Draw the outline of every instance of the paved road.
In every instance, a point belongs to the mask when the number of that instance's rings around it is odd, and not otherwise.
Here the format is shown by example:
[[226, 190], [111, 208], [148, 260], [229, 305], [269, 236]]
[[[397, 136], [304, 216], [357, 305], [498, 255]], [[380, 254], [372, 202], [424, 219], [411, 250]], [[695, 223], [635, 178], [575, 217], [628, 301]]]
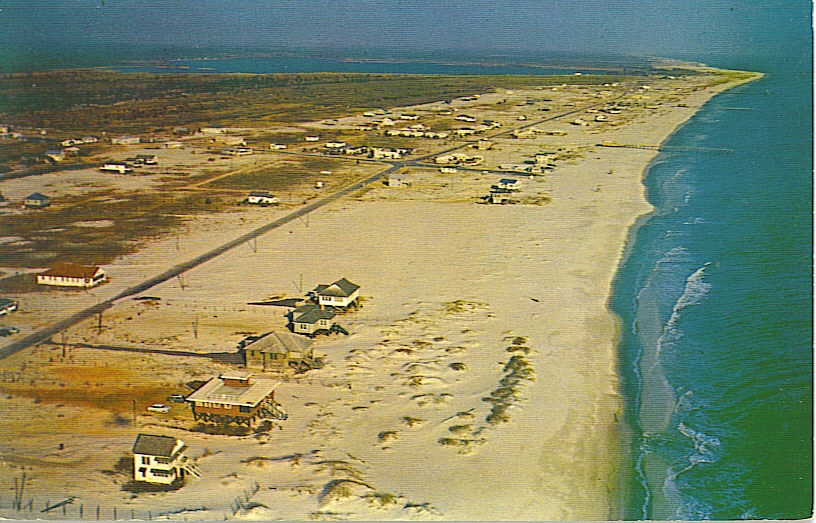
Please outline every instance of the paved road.
[[[7, 345], [0, 349], [1, 360], [25, 348], [39, 344], [62, 331], [110, 308], [119, 300], [142, 292], [198, 266], [244, 243], [306, 215], [404, 167], [415, 166], [432, 157], [452, 152], [471, 145], [471, 141], [409, 160], [401, 161], [379, 161], [391, 165], [389, 168], [346, 187], [313, 203], [307, 205], [289, 214], [217, 247], [195, 258], [177, 265], [162, 273], [125, 290], [113, 297], [71, 315]], [[568, 116], [601, 105], [605, 105], [626, 95], [627, 90], [617, 97], [598, 102], [509, 129], [486, 137], [488, 139], [500, 137], [516, 131]]]

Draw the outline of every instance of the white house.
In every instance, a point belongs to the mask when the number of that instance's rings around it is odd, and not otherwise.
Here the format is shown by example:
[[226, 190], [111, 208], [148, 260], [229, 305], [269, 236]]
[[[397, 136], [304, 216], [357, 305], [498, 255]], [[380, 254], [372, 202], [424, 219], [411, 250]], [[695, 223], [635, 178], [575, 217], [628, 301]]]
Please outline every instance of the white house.
[[501, 179], [497, 184], [499, 188], [503, 189], [512, 190], [516, 190], [520, 189], [520, 184], [519, 180], [515, 179]]
[[319, 331], [329, 331], [334, 324], [333, 319], [336, 315], [335, 313], [321, 308], [313, 304], [308, 304], [294, 309], [291, 315], [292, 324], [292, 329], [295, 333], [308, 335], [312, 335]]
[[402, 156], [402, 151], [395, 149], [371, 148], [371, 154], [373, 158], [378, 159], [384, 158], [389, 159], [400, 159]]
[[94, 143], [98, 142], [98, 138], [97, 138], [93, 136], [86, 136], [81, 139], [81, 142], [85, 144]]
[[101, 267], [95, 266], [86, 266], [70, 263], [63, 263], [38, 274], [36, 278], [38, 284], [71, 287], [83, 287], [88, 288], [96, 285], [106, 280], [106, 273]]
[[134, 480], [160, 484], [170, 484], [179, 479], [182, 479], [189, 473], [199, 478], [200, 473], [186, 455], [187, 446], [184, 442], [173, 437], [140, 433], [137, 437], [132, 450], [134, 462]]
[[138, 154], [137, 153], [136, 158], [140, 159], [144, 164], [149, 165], [154, 165], [158, 163], [155, 155], [151, 154]]
[[332, 142], [327, 142], [324, 146], [325, 148], [332, 149], [338, 149], [346, 147], [346, 143], [341, 141], [330, 141]]
[[163, 144], [163, 147], [168, 149], [175, 148], [179, 148], [183, 147], [183, 143], [179, 141], [168, 141]]
[[251, 204], [260, 205], [267, 205], [279, 203], [279, 199], [277, 197], [266, 191], [251, 191], [247, 199], [247, 203]]
[[335, 307], [347, 307], [356, 303], [359, 298], [359, 288], [361, 287], [343, 278], [329, 285], [319, 285], [312, 291], [312, 295], [317, 298], [318, 304], [322, 306], [327, 305]]
[[208, 135], [214, 135], [225, 134], [228, 130], [227, 128], [219, 127], [205, 127], [200, 129], [200, 133]]
[[0, 316], [6, 315], [18, 309], [18, 302], [14, 300], [4, 298], [0, 298]]
[[132, 170], [128, 164], [123, 162], [110, 162], [103, 164], [103, 166], [99, 169], [104, 172], [116, 172], [120, 174], [125, 174], [132, 171]]
[[115, 137], [111, 139], [111, 143], [115, 145], [119, 145], [140, 144], [140, 138], [131, 136], [123, 136], [121, 137]]
[[305, 141], [310, 142], [316, 142], [320, 140], [320, 136], [306, 136], [305, 139]]
[[459, 115], [454, 118], [456, 120], [470, 122], [475, 122], [476, 118], [472, 116], [463, 114]]
[[280, 144], [270, 143], [269, 148], [271, 150], [277, 150], [286, 149], [287, 147], [286, 145]]
[[79, 142], [73, 139], [67, 139], [60, 142], [60, 145], [64, 147], [68, 147], [73, 145], [76, 143], [78, 143]]

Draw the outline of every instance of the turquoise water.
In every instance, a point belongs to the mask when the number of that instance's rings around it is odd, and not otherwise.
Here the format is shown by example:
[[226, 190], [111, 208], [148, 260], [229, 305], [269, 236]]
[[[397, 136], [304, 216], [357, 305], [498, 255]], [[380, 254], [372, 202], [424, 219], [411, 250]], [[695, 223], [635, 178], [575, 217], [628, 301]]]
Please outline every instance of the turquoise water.
[[656, 209], [634, 233], [634, 245], [619, 273], [610, 306], [623, 318], [625, 330], [620, 352], [631, 424], [641, 433], [634, 443], [635, 471], [629, 519], [782, 519], [809, 518], [812, 511], [813, 479], [812, 370], [812, 78], [808, 56], [801, 61], [787, 60], [757, 64], [767, 77], [716, 96], [668, 140], [666, 145], [732, 149], [730, 154], [674, 153], [659, 156], [644, 176], [649, 199]]

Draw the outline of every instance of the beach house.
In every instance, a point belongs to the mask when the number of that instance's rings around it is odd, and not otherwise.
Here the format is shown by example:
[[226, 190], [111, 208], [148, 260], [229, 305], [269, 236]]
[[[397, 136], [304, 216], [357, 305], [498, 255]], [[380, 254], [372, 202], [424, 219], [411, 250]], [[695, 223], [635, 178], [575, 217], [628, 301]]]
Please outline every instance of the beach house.
[[247, 197], [246, 202], [250, 204], [264, 206], [276, 204], [279, 202], [279, 198], [267, 191], [251, 191]]
[[313, 342], [308, 338], [283, 331], [275, 331], [265, 335], [245, 346], [241, 349], [243, 353], [246, 368], [265, 370], [279, 368], [290, 363], [297, 365], [309, 362], [314, 359], [314, 351], [312, 347]]
[[106, 280], [106, 273], [101, 267], [95, 266], [87, 266], [70, 263], [63, 263], [36, 275], [37, 284], [70, 287], [80, 287], [89, 288], [101, 283]]
[[130, 165], [124, 162], [107, 162], [100, 167], [100, 171], [107, 172], [115, 172], [121, 174], [125, 174], [132, 171]]
[[141, 140], [139, 137], [129, 136], [124, 136], [120, 137], [115, 137], [111, 138], [111, 143], [115, 145], [122, 145], [139, 144]]
[[17, 301], [5, 298], [0, 298], [0, 316], [6, 315], [18, 309], [18, 303]]
[[233, 423], [249, 426], [257, 419], [285, 419], [286, 415], [274, 399], [274, 392], [279, 384], [278, 380], [254, 378], [251, 373], [233, 371], [210, 379], [207, 383], [187, 397], [186, 401], [191, 404], [195, 420], [218, 423]]
[[344, 278], [328, 285], [318, 285], [310, 294], [320, 306], [326, 306], [344, 309], [353, 306], [357, 306], [359, 302], [359, 292], [360, 286], [353, 283]]
[[323, 309], [317, 305], [313, 304], [307, 304], [296, 308], [290, 313], [291, 325], [292, 330], [296, 333], [311, 336], [324, 331], [329, 333], [334, 325], [333, 319], [337, 313]]
[[178, 480], [183, 479], [188, 473], [200, 478], [200, 472], [185, 454], [188, 447], [184, 442], [173, 437], [140, 433], [137, 437], [132, 450], [134, 462], [134, 480], [151, 483], [162, 484], [171, 484]]
[[54, 162], [60, 162], [65, 160], [65, 152], [62, 150], [47, 150], [45, 153], [45, 158]]
[[514, 190], [520, 190], [520, 182], [516, 179], [512, 179], [506, 178], [499, 180], [497, 185], [499, 189]]
[[38, 192], [36, 192], [24, 198], [23, 203], [24, 208], [32, 208], [37, 209], [46, 207], [50, 205], [50, 198]]

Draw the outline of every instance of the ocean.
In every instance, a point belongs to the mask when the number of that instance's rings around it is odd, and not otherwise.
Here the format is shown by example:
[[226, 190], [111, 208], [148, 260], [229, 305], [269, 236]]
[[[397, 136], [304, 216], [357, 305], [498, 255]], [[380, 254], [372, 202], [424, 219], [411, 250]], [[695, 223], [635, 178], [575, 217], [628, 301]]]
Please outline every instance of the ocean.
[[767, 73], [764, 78], [717, 95], [665, 142], [665, 146], [727, 149], [732, 152], [661, 152], [643, 178], [654, 212], [641, 220], [631, 235], [631, 246], [619, 271], [610, 306], [624, 320], [619, 362], [628, 404], [628, 419], [634, 430], [632, 495], [627, 511], [627, 519], [794, 519], [811, 517], [813, 492], [812, 213], [812, 70], [809, 56], [796, 60], [754, 62], [754, 69]]

